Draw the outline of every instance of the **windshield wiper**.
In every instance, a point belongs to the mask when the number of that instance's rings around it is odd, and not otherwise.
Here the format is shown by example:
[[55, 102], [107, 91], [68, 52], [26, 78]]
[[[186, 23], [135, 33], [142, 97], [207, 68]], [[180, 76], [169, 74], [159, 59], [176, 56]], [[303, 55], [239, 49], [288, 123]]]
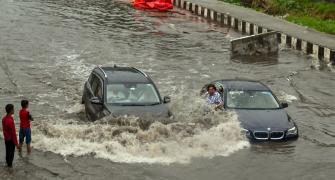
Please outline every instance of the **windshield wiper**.
[[153, 105], [157, 105], [161, 103], [157, 102], [154, 102], [156, 103], [144, 104], [147, 106]]
[[144, 106], [146, 104], [120, 104], [120, 106]]
[[144, 104], [135, 104], [137, 103], [131, 104], [132, 103], [128, 104], [120, 104], [120, 106], [149, 106], [161, 104], [158, 102], [154, 103], [150, 103]]

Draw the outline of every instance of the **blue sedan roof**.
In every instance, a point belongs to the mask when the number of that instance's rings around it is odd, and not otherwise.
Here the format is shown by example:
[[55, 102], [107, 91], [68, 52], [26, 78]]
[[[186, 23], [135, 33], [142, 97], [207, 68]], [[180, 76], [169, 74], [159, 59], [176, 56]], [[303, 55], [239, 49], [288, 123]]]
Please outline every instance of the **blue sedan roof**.
[[226, 79], [228, 80], [224, 79], [223, 80], [219, 80], [212, 82], [216, 84], [219, 83], [220, 83], [223, 85], [224, 89], [235, 90], [255, 90], [266, 91], [270, 90], [269, 88], [260, 82], [256, 81], [248, 80], [239, 80], [233, 79], [235, 80]]

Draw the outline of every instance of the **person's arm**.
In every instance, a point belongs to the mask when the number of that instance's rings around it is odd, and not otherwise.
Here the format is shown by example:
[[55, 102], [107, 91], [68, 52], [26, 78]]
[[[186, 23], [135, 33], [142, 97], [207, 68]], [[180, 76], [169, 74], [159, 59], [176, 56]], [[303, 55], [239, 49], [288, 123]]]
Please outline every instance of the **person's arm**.
[[2, 121], [2, 126], [3, 136], [5, 140], [5, 132], [6, 128], [5, 130], [5, 124], [3, 118]]
[[207, 98], [208, 96], [208, 92], [206, 92], [201, 95], [203, 98]]
[[32, 116], [28, 110], [28, 118], [30, 121], [34, 121], [33, 117]]
[[219, 104], [217, 106], [216, 104], [215, 110], [220, 109], [222, 109], [224, 105], [223, 99], [222, 101], [220, 94], [217, 98], [218, 98], [218, 100]]
[[224, 102], [221, 98], [221, 95], [220, 97], [220, 101], [219, 99], [220, 104], [219, 105], [223, 107], [224, 106]]
[[16, 130], [14, 122], [14, 120], [13, 120], [10, 126], [11, 126], [11, 136], [13, 139], [12, 140], [15, 145], [18, 146], [18, 144]]

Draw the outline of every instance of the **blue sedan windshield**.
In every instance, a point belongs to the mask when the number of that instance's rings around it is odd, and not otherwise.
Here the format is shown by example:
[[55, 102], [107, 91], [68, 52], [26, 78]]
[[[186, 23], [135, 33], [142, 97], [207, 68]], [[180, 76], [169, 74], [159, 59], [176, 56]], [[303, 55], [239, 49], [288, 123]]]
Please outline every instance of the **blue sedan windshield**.
[[272, 93], [269, 91], [240, 91], [232, 90], [227, 92], [227, 107], [231, 108], [242, 109], [276, 109], [280, 107], [277, 101], [274, 97]]

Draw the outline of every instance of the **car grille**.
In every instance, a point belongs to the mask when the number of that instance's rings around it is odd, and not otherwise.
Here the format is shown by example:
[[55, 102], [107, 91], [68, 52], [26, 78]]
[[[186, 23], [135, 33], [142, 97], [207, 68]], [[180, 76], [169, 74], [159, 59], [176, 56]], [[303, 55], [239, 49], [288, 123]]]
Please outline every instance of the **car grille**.
[[278, 140], [283, 138], [284, 136], [284, 132], [282, 131], [274, 131], [270, 133], [270, 138], [273, 140]]
[[269, 137], [269, 133], [266, 131], [254, 131], [254, 135], [255, 139], [262, 140], [268, 139]]
[[255, 139], [260, 140], [269, 140], [267, 139], [275, 140], [279, 140], [283, 138], [284, 136], [284, 132], [282, 131], [270, 131], [272, 132], [264, 131], [254, 131], [254, 133], [253, 134]]

